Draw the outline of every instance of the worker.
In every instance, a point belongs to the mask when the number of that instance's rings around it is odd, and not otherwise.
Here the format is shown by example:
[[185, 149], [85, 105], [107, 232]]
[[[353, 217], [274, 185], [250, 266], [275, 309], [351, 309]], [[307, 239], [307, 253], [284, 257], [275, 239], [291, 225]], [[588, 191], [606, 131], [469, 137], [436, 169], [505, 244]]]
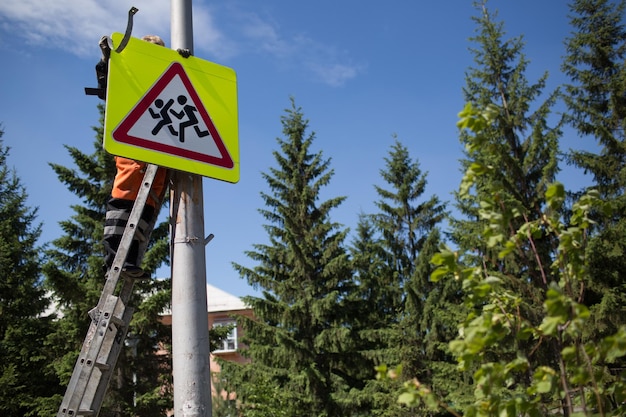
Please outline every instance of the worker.
[[[147, 164], [127, 158], [115, 156], [116, 172], [110, 198], [107, 204], [104, 232], [105, 264], [108, 272], [111, 268], [121, 241], [128, 220], [142, 183]], [[166, 191], [168, 172], [166, 168], [159, 168], [154, 179], [151, 191], [136, 229], [135, 235], [122, 268], [122, 274], [135, 278], [150, 278], [149, 274], [145, 273], [140, 265], [139, 248], [141, 242], [150, 239], [146, 234], [148, 225], [154, 220], [154, 216], [158, 215], [157, 209]], [[106, 96], [106, 85], [110, 47], [105, 36], [100, 40], [100, 46], [103, 53], [102, 58], [96, 66], [97, 79], [102, 94], [97, 95], [104, 100]], [[148, 35], [141, 38], [146, 41], [163, 46], [166, 46], [160, 36]]]

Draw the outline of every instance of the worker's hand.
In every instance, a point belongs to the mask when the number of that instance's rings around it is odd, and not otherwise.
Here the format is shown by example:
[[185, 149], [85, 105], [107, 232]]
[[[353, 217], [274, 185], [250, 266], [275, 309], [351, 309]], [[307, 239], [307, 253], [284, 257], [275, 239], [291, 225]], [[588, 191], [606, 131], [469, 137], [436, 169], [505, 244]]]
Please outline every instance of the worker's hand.
[[187, 58], [192, 55], [189, 49], [184, 49], [179, 48], [177, 51], [182, 57]]

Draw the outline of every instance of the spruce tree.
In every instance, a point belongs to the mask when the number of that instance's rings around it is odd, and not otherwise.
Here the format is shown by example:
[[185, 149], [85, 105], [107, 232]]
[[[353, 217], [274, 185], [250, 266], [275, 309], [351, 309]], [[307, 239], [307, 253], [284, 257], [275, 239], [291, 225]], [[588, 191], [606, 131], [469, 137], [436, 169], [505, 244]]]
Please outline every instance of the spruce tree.
[[[474, 194], [465, 199], [457, 199], [457, 206], [464, 217], [453, 220], [452, 237], [461, 249], [474, 252], [479, 262], [486, 262], [489, 269], [494, 271], [505, 270], [516, 274], [511, 283], [530, 301], [535, 298], [535, 291], [545, 289], [550, 281], [550, 271], [536, 268], [536, 260], [530, 247], [522, 247], [516, 255], [500, 261], [495, 253], [490, 251], [487, 243], [475, 240], [490, 221], [499, 221], [503, 224], [510, 224], [510, 231], [515, 230], [526, 221], [538, 218], [545, 203], [543, 195], [548, 184], [554, 181], [557, 171], [558, 139], [561, 133], [559, 127], [548, 127], [548, 118], [556, 98], [556, 93], [549, 94], [545, 101], [538, 101], [545, 87], [547, 73], [533, 84], [529, 83], [525, 75], [529, 63], [523, 54], [523, 43], [521, 37], [506, 40], [502, 22], [493, 21], [498, 14], [488, 11], [485, 2], [476, 4], [480, 15], [475, 18], [478, 35], [471, 39], [479, 46], [473, 50], [476, 67], [468, 69], [464, 91], [467, 102], [478, 108], [486, 108], [491, 105], [498, 106], [499, 112], [494, 123], [488, 127], [484, 136], [490, 138], [477, 149], [467, 150], [465, 159], [461, 161], [464, 170], [474, 164], [495, 168], [487, 175], [481, 176], [477, 181]], [[537, 238], [534, 243], [537, 247], [542, 265], [549, 265], [553, 244], [547, 239]], [[481, 218], [481, 209], [478, 202], [502, 209], [502, 218], [495, 220]], [[466, 144], [466, 137], [462, 136], [461, 141]], [[531, 304], [529, 310], [537, 308]]]
[[449, 345], [474, 392], [469, 404], [446, 401], [415, 381], [405, 384], [399, 401], [408, 405], [422, 404], [431, 410], [459, 415], [504, 416], [533, 416], [557, 414], [567, 416], [623, 415], [623, 373], [619, 368], [626, 336], [624, 327], [604, 338], [588, 338], [592, 312], [583, 304], [590, 279], [588, 238], [593, 212], [603, 213], [607, 203], [596, 190], [589, 190], [565, 210], [566, 187], [554, 181], [557, 129], [548, 129], [546, 119], [554, 94], [545, 103], [533, 104], [544, 86], [541, 81], [529, 87], [524, 76], [525, 65], [519, 40], [502, 43], [502, 25], [493, 25], [494, 14], [488, 12], [483, 1], [480, 7], [477, 59], [480, 69], [468, 72], [467, 105], [460, 115], [461, 140], [466, 147], [466, 158], [463, 162], [464, 174], [457, 196], [458, 207], [466, 217], [454, 220], [453, 236], [460, 249], [443, 249], [431, 260], [438, 267], [431, 276], [432, 280], [455, 279], [462, 283], [462, 296], [468, 312], [457, 337]]
[[[539, 416], [557, 414], [567, 416], [594, 416], [623, 415], [624, 407], [621, 399], [626, 388], [622, 373], [612, 365], [625, 356], [626, 330], [623, 326], [616, 333], [600, 339], [586, 340], [585, 334], [590, 323], [590, 311], [581, 301], [582, 289], [589, 276], [585, 262], [586, 238], [591, 220], [590, 213], [607, 205], [595, 190], [591, 190], [572, 203], [564, 217], [566, 191], [562, 184], [555, 182], [546, 189], [543, 216], [523, 223], [513, 234], [509, 224], [498, 221], [503, 217], [516, 218], [519, 213], [481, 201], [481, 215], [490, 222], [479, 235], [500, 259], [505, 259], [526, 245], [532, 246], [537, 260], [537, 269], [550, 268], [555, 278], [544, 293], [538, 293], [542, 307], [535, 312], [541, 316], [541, 322], [535, 322], [527, 308], [529, 303], [511, 282], [517, 271], [492, 271], [487, 264], [474, 264], [461, 252], [444, 248], [431, 259], [437, 268], [430, 277], [435, 281], [453, 278], [462, 282], [464, 304], [470, 309], [466, 319], [460, 326], [458, 337], [450, 343], [450, 348], [457, 358], [461, 371], [473, 371], [469, 380], [475, 394], [468, 405], [442, 401], [433, 391], [414, 380], [405, 383], [398, 401], [409, 406], [422, 405], [433, 411], [441, 411], [457, 416]], [[497, 120], [498, 110], [492, 107], [480, 111], [469, 104], [460, 115], [459, 126], [471, 133], [467, 137], [470, 155], [481, 152], [483, 143], [490, 141], [489, 126]], [[462, 199], [469, 196], [480, 177], [492, 175], [496, 169], [476, 162], [469, 166], [462, 179], [459, 194]], [[551, 265], [542, 265], [535, 240], [550, 235], [557, 243]], [[495, 183], [492, 192], [505, 191], [501, 184]], [[391, 376], [381, 369], [378, 376]], [[521, 280], [529, 281], [526, 275]]]
[[423, 340], [429, 329], [422, 332], [420, 322], [423, 318], [424, 303], [432, 288], [432, 284], [429, 280], [431, 269], [428, 262], [439, 246], [439, 233], [436, 227], [444, 218], [445, 209], [437, 196], [424, 197], [427, 181], [427, 174], [421, 171], [418, 161], [411, 158], [407, 148], [396, 140], [385, 160], [387, 166], [379, 173], [390, 189], [374, 186], [380, 198], [376, 205], [380, 211], [373, 215], [375, 227], [380, 232], [387, 265], [390, 269], [393, 280], [384, 287], [387, 294], [395, 294], [390, 307], [397, 312], [392, 326], [397, 326], [398, 333], [395, 341], [399, 348], [399, 359], [408, 375], [416, 376], [424, 372]]
[[52, 360], [44, 344], [47, 334], [51, 331], [51, 317], [42, 317], [49, 303], [42, 285], [40, 248], [37, 243], [41, 233], [41, 225], [36, 223], [38, 209], [27, 206], [27, 193], [16, 172], [8, 167], [7, 160], [10, 148], [4, 146], [2, 138], [4, 132], [0, 128], [0, 359], [0, 414], [10, 416], [23, 416], [48, 415], [45, 405], [39, 399], [48, 396], [58, 384], [57, 378], [49, 364]]
[[[75, 213], [71, 218], [60, 223], [65, 234], [52, 242], [53, 247], [47, 251], [48, 261], [44, 266], [47, 284], [53, 292], [59, 309], [60, 317], [56, 323], [56, 330], [48, 342], [56, 357], [55, 366], [63, 388], [53, 399], [58, 409], [90, 323], [88, 311], [97, 305], [105, 280], [102, 242], [106, 205], [110, 195], [115, 169], [114, 158], [102, 149], [104, 106], [99, 105], [100, 125], [94, 128], [96, 135], [93, 154], [86, 154], [76, 147], [66, 147], [78, 169], [73, 169], [53, 163], [49, 164], [60, 179], [83, 203], [71, 206]], [[135, 282], [135, 294], [130, 303], [136, 308], [129, 330], [129, 334], [113, 375], [101, 412], [103, 416], [118, 413], [146, 416], [165, 411], [172, 406], [171, 398], [167, 395], [170, 377], [168, 371], [170, 367], [167, 355], [156, 356], [156, 350], [160, 344], [168, 345], [171, 338], [170, 329], [160, 324], [158, 317], [169, 303], [169, 280], [153, 280]], [[151, 273], [167, 259], [168, 251], [167, 235], [168, 229], [167, 224], [163, 223], [153, 230], [151, 244], [144, 258], [143, 268]]]
[[386, 166], [380, 173], [382, 178], [391, 189], [376, 185], [375, 189], [380, 198], [375, 204], [380, 211], [372, 216], [376, 230], [380, 233], [385, 256], [385, 262], [392, 272], [394, 282], [387, 283], [385, 296], [390, 298], [390, 309], [397, 311], [404, 310], [407, 291], [417, 265], [419, 254], [429, 234], [442, 219], [445, 211], [436, 195], [424, 200], [423, 196], [427, 182], [426, 174], [422, 172], [417, 161], [412, 160], [406, 147], [396, 140], [385, 160]]
[[[244, 367], [254, 370], [246, 374], [255, 376], [247, 384], [263, 384], [265, 391], [280, 390], [288, 400], [282, 412], [290, 416], [332, 416], [349, 415], [350, 404], [345, 395], [352, 388], [361, 384], [358, 354], [352, 351], [351, 331], [344, 303], [353, 286], [349, 260], [344, 245], [347, 230], [330, 220], [330, 211], [340, 205], [345, 197], [337, 197], [320, 202], [321, 189], [329, 183], [333, 174], [329, 159], [311, 151], [315, 135], [308, 132], [308, 121], [292, 99], [292, 106], [281, 119], [285, 138], [276, 140], [280, 149], [273, 152], [277, 165], [263, 175], [269, 187], [269, 192], [261, 192], [266, 207], [259, 210], [267, 221], [268, 244], [254, 244], [254, 249], [245, 254], [258, 264], [252, 268], [235, 265], [240, 274], [253, 286], [262, 290], [263, 297], [246, 297], [245, 301], [252, 307], [256, 318], [252, 320], [244, 320], [246, 354], [252, 362]], [[243, 408], [255, 399], [246, 395], [246, 388], [234, 387]]]
[[577, 150], [571, 152], [571, 161], [593, 176], [594, 188], [598, 188], [604, 198], [614, 198], [623, 196], [626, 185], [626, 153], [624, 125], [626, 124], [626, 66], [624, 62], [626, 55], [626, 30], [623, 23], [626, 1], [592, 0], [575, 0], [570, 5], [570, 23], [574, 30], [572, 37], [566, 39], [567, 53], [562, 66], [563, 71], [571, 79], [571, 84], [566, 85], [564, 97], [569, 110], [568, 121], [584, 139], [598, 142], [599, 147], [598, 152]]
[[585, 303], [592, 308], [595, 325], [590, 328], [590, 338], [614, 333], [625, 321], [620, 311], [626, 300], [626, 218], [624, 214], [626, 210], [626, 132], [626, 30], [623, 23], [626, 1], [577, 0], [570, 3], [572, 35], [566, 42], [567, 52], [562, 68], [572, 83], [565, 86], [565, 100], [568, 109], [567, 120], [585, 141], [591, 141], [598, 151], [574, 150], [570, 152], [570, 162], [592, 176], [593, 182], [590, 188], [596, 188], [604, 200], [611, 203], [613, 209], [608, 213], [597, 212], [594, 217], [596, 222], [588, 248], [587, 257], [592, 279], [585, 292]]
[[[465, 133], [461, 135], [461, 141], [466, 146], [465, 157], [461, 162], [463, 170], [473, 174], [471, 191], [462, 183], [456, 198], [457, 206], [462, 216], [452, 220], [452, 238], [464, 257], [464, 264], [482, 268], [486, 277], [499, 279], [501, 287], [516, 295], [502, 309], [514, 309], [516, 316], [538, 327], [543, 318], [545, 294], [552, 283], [559, 281], [556, 270], [550, 269], [557, 246], [552, 236], [542, 230], [527, 230], [529, 240], [519, 240], [518, 246], [505, 257], [500, 256], [502, 245], [509, 239], [513, 239], [524, 224], [541, 219], [546, 206], [545, 193], [557, 174], [558, 140], [561, 134], [559, 125], [550, 128], [548, 119], [556, 98], [556, 93], [547, 94], [546, 100], [539, 100], [545, 89], [547, 73], [531, 84], [525, 74], [529, 63], [523, 53], [523, 43], [521, 37], [505, 40], [504, 24], [496, 20], [497, 14], [488, 10], [485, 2], [475, 3], [479, 15], [473, 18], [477, 25], [477, 34], [472, 40], [477, 46], [472, 49], [476, 66], [468, 70], [464, 92], [467, 102], [479, 109], [493, 109], [494, 120], [481, 133], [481, 142], [477, 143]], [[554, 342], [536, 345], [513, 330], [507, 339], [485, 355], [484, 362], [515, 359], [516, 357], [533, 358], [529, 374], [540, 364], [554, 365], [559, 348]], [[475, 316], [474, 310], [483, 308], [479, 302], [468, 311], [467, 322]], [[528, 380], [527, 376], [519, 376], [518, 388], [523, 389]]]
[[[375, 227], [372, 214], [361, 213], [351, 245], [350, 252], [355, 282], [357, 286], [348, 297], [347, 306], [350, 312], [352, 328], [356, 336], [355, 341], [357, 350], [368, 360], [363, 367], [371, 372], [379, 365], [399, 363], [400, 351], [397, 339], [397, 327], [400, 315], [396, 307], [401, 290], [391, 268], [387, 263], [387, 255], [379, 233]], [[370, 416], [393, 416], [402, 411], [396, 400], [400, 384], [393, 381], [383, 381], [375, 379], [366, 374], [366, 383], [362, 390], [354, 390], [352, 394], [353, 398], [363, 404]]]
[[[407, 148], [396, 139], [385, 160], [386, 164], [380, 173], [388, 188], [381, 186], [374, 186], [380, 198], [376, 203], [379, 212], [361, 218], [352, 252], [354, 267], [359, 285], [355, 295], [361, 302], [359, 314], [353, 315], [359, 322], [361, 340], [368, 342], [362, 346], [376, 364], [402, 364], [404, 374], [410, 377], [426, 378], [430, 382], [427, 352], [433, 349], [425, 347], [426, 337], [430, 332], [431, 317], [424, 317], [425, 303], [434, 287], [429, 280], [431, 269], [429, 262], [439, 245], [439, 234], [437, 227], [445, 215], [444, 207], [436, 196], [424, 197], [428, 174], [421, 171], [418, 161], [411, 158]], [[375, 415], [388, 416], [412, 415], [416, 410], [400, 409], [395, 403], [395, 398], [393, 394], [386, 399], [380, 396], [371, 396]], [[378, 386], [379, 382], [371, 381], [370, 385]]]

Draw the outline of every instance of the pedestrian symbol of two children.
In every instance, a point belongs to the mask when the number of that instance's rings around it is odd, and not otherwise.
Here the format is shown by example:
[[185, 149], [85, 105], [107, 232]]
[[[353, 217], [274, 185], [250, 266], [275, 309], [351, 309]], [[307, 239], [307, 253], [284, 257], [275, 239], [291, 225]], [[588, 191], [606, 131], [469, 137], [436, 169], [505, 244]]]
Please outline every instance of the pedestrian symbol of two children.
[[[167, 127], [168, 131], [174, 136], [178, 136], [180, 142], [185, 142], [185, 129], [189, 127], [193, 127], [198, 137], [205, 137], [211, 133], [208, 131], [201, 130], [198, 125], [199, 121], [194, 113], [198, 110], [193, 106], [187, 103], [188, 98], [184, 95], [179, 95], [176, 99], [182, 110], [178, 112], [171, 108], [175, 101], [171, 98], [166, 102], [159, 98], [154, 103], [158, 110], [148, 109], [153, 119], [160, 119], [151, 132], [153, 135], [157, 135], [162, 128]], [[172, 115], [178, 120], [178, 130], [175, 129], [171, 115]]]

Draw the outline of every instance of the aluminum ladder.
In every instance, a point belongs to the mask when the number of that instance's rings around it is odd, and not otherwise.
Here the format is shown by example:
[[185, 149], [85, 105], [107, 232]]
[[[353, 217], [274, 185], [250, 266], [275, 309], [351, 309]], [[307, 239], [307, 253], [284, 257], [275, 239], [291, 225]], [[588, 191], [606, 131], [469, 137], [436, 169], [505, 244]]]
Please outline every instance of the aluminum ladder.
[[[137, 229], [143, 210], [151, 191], [158, 167], [149, 163], [145, 172], [142, 185], [134, 204], [119, 246], [97, 306], [89, 311], [91, 323], [58, 412], [56, 417], [98, 416], [108, 386], [124, 342], [134, 309], [128, 305], [136, 278], [126, 276], [122, 270], [124, 263]], [[159, 211], [155, 209], [155, 214], [145, 233], [146, 239], [140, 244], [139, 253], [142, 258]], [[121, 277], [123, 282], [118, 286]]]

